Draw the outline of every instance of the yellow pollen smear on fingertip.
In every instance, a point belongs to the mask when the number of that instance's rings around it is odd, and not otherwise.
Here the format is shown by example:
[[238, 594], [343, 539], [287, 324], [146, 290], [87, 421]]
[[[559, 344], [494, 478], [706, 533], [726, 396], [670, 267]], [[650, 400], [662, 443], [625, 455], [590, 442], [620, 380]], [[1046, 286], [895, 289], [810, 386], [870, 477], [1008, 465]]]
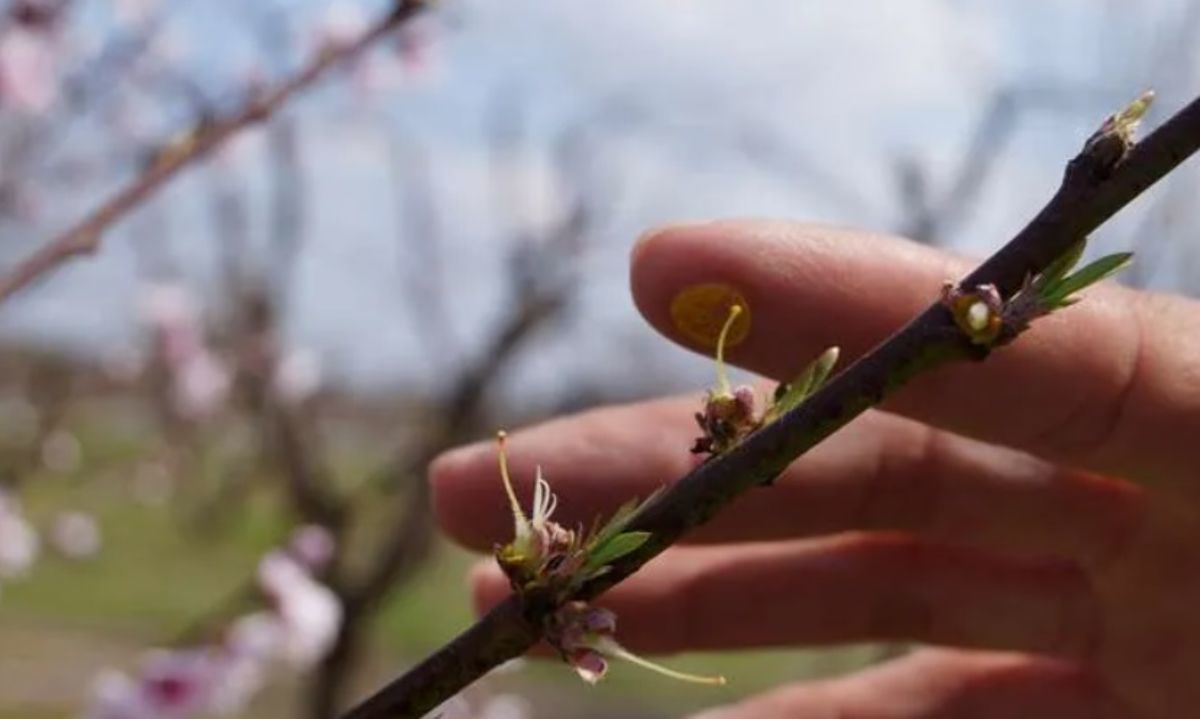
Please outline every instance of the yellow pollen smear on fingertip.
[[[751, 321], [749, 304], [741, 293], [730, 285], [722, 283], [702, 283], [683, 288], [671, 301], [669, 311], [673, 327], [684, 337], [699, 346], [710, 348], [716, 347], [725, 329], [725, 346], [730, 347], [738, 346], [749, 335]], [[729, 315], [734, 307], [740, 308], [734, 321], [730, 322]]]
[[499, 465], [501, 475], [504, 486], [518, 528], [527, 521], [515, 493], [508, 469], [506, 448], [507, 433], [501, 429], [497, 434]]

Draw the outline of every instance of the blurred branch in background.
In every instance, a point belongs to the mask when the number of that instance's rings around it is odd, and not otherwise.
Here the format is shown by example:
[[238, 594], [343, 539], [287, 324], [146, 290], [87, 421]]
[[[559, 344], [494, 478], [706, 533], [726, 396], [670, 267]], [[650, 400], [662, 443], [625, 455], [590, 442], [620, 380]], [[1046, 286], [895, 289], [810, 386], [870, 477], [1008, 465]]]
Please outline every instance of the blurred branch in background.
[[987, 104], [943, 190], [936, 190], [930, 172], [915, 159], [900, 157], [895, 163], [898, 196], [903, 216], [897, 233], [927, 244], [945, 245], [972, 214], [1007, 147], [1014, 137], [1023, 118], [1033, 112], [1050, 111], [1065, 114], [1078, 113], [1096, 105], [1106, 94], [1098, 90], [1090, 91], [1065, 83], [998, 89]]
[[[291, 128], [268, 143], [273, 182], [267, 262], [256, 269], [247, 240], [241, 207], [231, 219], [229, 195], [239, 184], [238, 178], [213, 172], [213, 231], [229, 243], [223, 254], [225, 296], [234, 304], [218, 328], [206, 332], [217, 341], [211, 351], [232, 358], [232, 402], [220, 425], [234, 427], [231, 412], [246, 419], [257, 437], [258, 459], [242, 458], [259, 469], [230, 476], [205, 513], [228, 512], [253, 489], [247, 482], [260, 475], [275, 478], [297, 524], [323, 528], [334, 541], [332, 553], [319, 576], [341, 605], [340, 621], [315, 672], [306, 711], [315, 719], [328, 719], [341, 711], [348, 682], [361, 667], [372, 623], [387, 600], [425, 564], [435, 545], [425, 468], [438, 453], [479, 436], [496, 421], [492, 390], [537, 333], [562, 317], [581, 287], [580, 266], [593, 241], [591, 220], [602, 201], [592, 180], [593, 137], [576, 129], [563, 135], [553, 149], [555, 177], [569, 199], [548, 225], [530, 221], [536, 190], [525, 176], [511, 174], [512, 162], [497, 162], [489, 178], [497, 194], [504, 188], [514, 192], [501, 208], [508, 217], [497, 229], [507, 253], [505, 298], [487, 336], [458, 367], [447, 350], [461, 345], [449, 332], [445, 301], [458, 285], [443, 280], [440, 258], [446, 251], [437, 218], [441, 212], [429, 165], [417, 142], [393, 141], [389, 165], [403, 209], [401, 239], [401, 300], [416, 322], [419, 337], [446, 335], [422, 346], [434, 366], [450, 372], [436, 398], [421, 408], [422, 421], [405, 434], [389, 460], [357, 485], [335, 468], [322, 427], [321, 406], [311, 392], [287, 388], [289, 353], [282, 338], [290, 271], [307, 234], [299, 191], [305, 184], [296, 155], [297, 139]], [[182, 631], [171, 644], [183, 650], [213, 636], [262, 599], [258, 579], [251, 579]], [[171, 444], [191, 445], [195, 457], [214, 437], [194, 431], [203, 414], [170, 416], [170, 392], [157, 391], [172, 425], [188, 428]], [[492, 133], [493, 157], [528, 153], [508, 130]], [[490, 117], [492, 127], [522, 123], [517, 114]], [[165, 332], [200, 333], [194, 315], [183, 328]], [[164, 356], [164, 374], [171, 375], [170, 357]], [[183, 344], [196, 347], [204, 343], [194, 338]], [[428, 312], [441, 313], [434, 323]]]
[[201, 118], [197, 124], [161, 148], [140, 175], [90, 214], [20, 262], [0, 279], [0, 303], [73, 257], [93, 252], [98, 248], [102, 235], [111, 225], [151, 196], [167, 181], [183, 169], [247, 127], [261, 122], [283, 107], [292, 97], [317, 81], [330, 69], [356, 57], [380, 39], [387, 36], [426, 7], [426, 0], [398, 0], [394, 8], [355, 41], [344, 45], [327, 47], [297, 73], [253, 97], [244, 106], [225, 116]]

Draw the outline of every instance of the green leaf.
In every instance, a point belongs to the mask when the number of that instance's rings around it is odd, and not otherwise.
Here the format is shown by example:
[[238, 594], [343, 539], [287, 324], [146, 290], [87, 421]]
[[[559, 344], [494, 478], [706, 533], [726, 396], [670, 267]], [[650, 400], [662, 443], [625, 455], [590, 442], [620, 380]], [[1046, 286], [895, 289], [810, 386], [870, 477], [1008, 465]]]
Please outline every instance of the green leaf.
[[1066, 274], [1080, 261], [1089, 239], [1085, 237], [1074, 244], [1046, 268], [1039, 276], [1036, 283], [1039, 288], [1047, 288], [1059, 283]]
[[663, 491], [664, 487], [660, 487], [650, 494], [642, 502], [635, 498], [627, 502], [617, 509], [605, 525], [593, 532], [586, 549], [590, 553], [595, 551], [597, 547], [606, 543], [625, 529], [636, 515], [637, 511], [652, 501]]
[[838, 359], [839, 351], [838, 347], [831, 347], [807, 366], [803, 372], [791, 383], [780, 386], [776, 393], [775, 400], [764, 416], [764, 424], [768, 423], [798, 406], [821, 387], [827, 379]]
[[618, 534], [593, 547], [589, 551], [585, 565], [585, 571], [605, 566], [637, 549], [650, 539], [652, 533], [644, 531], [635, 531]]
[[1049, 306], [1055, 308], [1063, 306], [1070, 300], [1073, 294], [1114, 274], [1130, 264], [1133, 254], [1128, 252], [1105, 256], [1093, 262], [1066, 278], [1045, 289], [1042, 295], [1043, 302]]

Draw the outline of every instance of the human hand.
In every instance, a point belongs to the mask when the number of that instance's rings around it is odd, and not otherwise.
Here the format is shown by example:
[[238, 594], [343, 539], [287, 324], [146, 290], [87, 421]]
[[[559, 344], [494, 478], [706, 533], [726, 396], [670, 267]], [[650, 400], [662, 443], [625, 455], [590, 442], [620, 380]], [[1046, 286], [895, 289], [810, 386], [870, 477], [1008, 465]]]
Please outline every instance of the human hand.
[[[709, 524], [598, 600], [620, 616], [620, 639], [633, 649], [652, 652], [906, 640], [940, 646], [847, 677], [781, 688], [705, 716], [726, 719], [791, 716], [867, 719], [1006, 719], [1019, 715], [1060, 719], [1180, 719], [1200, 704], [1200, 470], [1200, 333], [1200, 305], [1184, 299], [1103, 286], [1089, 290], [1080, 305], [1037, 321], [1027, 333], [980, 365], [947, 366], [918, 379], [878, 410], [870, 411], [793, 464], [774, 486], [745, 495]], [[754, 314], [750, 335], [728, 354], [733, 362], [777, 379], [790, 378], [817, 353], [835, 343], [851, 359], [881, 340], [935, 298], [943, 280], [965, 275], [968, 262], [898, 239], [795, 224], [735, 222], [669, 229], [644, 238], [633, 254], [632, 283], [637, 306], [659, 331], [684, 343], [668, 315], [669, 302], [682, 289], [701, 282], [725, 282], [741, 290]], [[511, 462], [521, 497], [530, 495], [534, 464], [540, 464], [560, 496], [562, 524], [584, 523], [687, 473], [701, 393], [688, 396], [599, 409], [539, 425], [511, 436]], [[437, 514], [449, 535], [483, 550], [511, 538], [511, 523], [490, 444], [462, 448], [441, 457], [431, 468]], [[472, 574], [477, 604], [486, 607], [509, 593], [506, 581], [490, 563]]]

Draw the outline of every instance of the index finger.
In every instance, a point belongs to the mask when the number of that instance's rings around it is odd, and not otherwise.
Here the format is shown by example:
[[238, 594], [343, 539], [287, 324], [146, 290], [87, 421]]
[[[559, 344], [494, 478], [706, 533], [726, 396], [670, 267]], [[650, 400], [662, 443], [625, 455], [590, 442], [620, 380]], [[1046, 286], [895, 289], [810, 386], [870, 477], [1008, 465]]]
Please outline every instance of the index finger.
[[[1140, 293], [1108, 284], [1088, 291], [1083, 303], [1039, 321], [1015, 343], [998, 351], [980, 366], [951, 365], [919, 378], [885, 405], [888, 409], [963, 434], [1027, 450], [1044, 457], [1102, 471], [1159, 482], [1179, 481], [1194, 466], [1195, 450], [1189, 445], [1200, 429], [1200, 306], [1179, 297]], [[935, 299], [944, 280], [960, 278], [971, 267], [967, 260], [901, 239], [800, 223], [742, 221], [668, 228], [646, 235], [634, 250], [631, 280], [637, 307], [660, 332], [685, 345], [694, 345], [672, 321], [669, 307], [679, 292], [703, 283], [726, 283], [746, 298], [754, 320], [745, 341], [727, 352], [732, 362], [780, 379], [790, 378], [826, 346], [839, 345], [846, 357], [855, 357], [884, 339]]]

